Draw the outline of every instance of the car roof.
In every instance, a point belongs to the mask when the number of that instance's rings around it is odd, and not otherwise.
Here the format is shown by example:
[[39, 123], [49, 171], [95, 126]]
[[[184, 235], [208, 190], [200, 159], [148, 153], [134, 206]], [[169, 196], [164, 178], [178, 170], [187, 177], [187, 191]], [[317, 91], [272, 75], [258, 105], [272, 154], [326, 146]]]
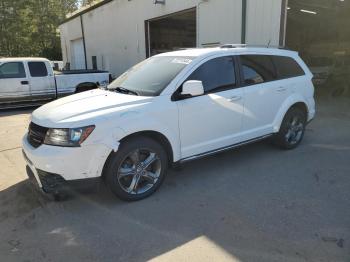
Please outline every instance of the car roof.
[[49, 60], [45, 58], [33, 57], [3, 57], [1, 58], [0, 56], [0, 63], [9, 62], [19, 62], [36, 61], [40, 61], [44, 62], [49, 61]]
[[228, 47], [222, 46], [224, 47], [204, 48], [199, 48], [187, 49], [176, 51], [163, 53], [156, 56], [173, 56], [196, 57], [204, 57], [214, 55], [223, 55], [228, 54], [226, 55], [253, 54], [279, 55], [284, 56], [295, 56], [299, 54], [294, 51], [278, 48], [272, 47], [266, 48], [268, 47], [250, 47], [242, 45], [232, 45], [232, 47]]

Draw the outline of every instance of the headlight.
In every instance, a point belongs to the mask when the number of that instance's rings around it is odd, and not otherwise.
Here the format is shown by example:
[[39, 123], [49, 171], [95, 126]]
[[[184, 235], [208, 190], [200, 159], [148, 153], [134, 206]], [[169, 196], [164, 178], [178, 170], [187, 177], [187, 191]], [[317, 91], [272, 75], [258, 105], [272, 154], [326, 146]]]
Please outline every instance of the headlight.
[[96, 126], [89, 126], [85, 127], [77, 128], [65, 129], [67, 128], [58, 129], [54, 128], [47, 131], [44, 141], [44, 144], [57, 146], [70, 147], [79, 147], [88, 137], [93, 131], [95, 127]]

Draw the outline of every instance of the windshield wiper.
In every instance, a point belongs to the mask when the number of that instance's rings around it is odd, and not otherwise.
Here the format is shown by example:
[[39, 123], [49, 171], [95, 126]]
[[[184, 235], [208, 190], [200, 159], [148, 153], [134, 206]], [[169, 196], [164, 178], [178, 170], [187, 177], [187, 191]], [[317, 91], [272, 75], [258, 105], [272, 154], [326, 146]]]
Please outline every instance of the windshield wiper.
[[139, 94], [135, 91], [130, 90], [122, 87], [117, 87], [115, 90], [120, 93], [126, 94], [130, 94], [138, 96]]

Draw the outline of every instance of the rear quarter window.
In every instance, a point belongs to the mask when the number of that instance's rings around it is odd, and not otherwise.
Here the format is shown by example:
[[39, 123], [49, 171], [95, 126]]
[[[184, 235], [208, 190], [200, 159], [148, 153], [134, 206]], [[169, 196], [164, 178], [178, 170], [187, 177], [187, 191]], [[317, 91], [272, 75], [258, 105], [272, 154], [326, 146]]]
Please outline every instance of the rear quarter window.
[[304, 71], [301, 67], [293, 58], [284, 56], [272, 56], [272, 59], [275, 65], [276, 66], [278, 79], [283, 79], [296, 77], [305, 75]]

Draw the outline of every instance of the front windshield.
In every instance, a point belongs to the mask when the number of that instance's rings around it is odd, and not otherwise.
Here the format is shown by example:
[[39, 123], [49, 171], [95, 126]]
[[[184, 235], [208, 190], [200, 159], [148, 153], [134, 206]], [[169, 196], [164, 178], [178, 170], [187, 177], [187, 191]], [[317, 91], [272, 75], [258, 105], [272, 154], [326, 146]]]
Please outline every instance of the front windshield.
[[134, 93], [143, 96], [158, 96], [167, 86], [186, 66], [192, 62], [193, 57], [157, 56], [159, 57], [152, 57], [136, 65], [123, 74], [110, 84], [108, 88], [110, 89], [123, 90], [129, 91], [130, 94]]

